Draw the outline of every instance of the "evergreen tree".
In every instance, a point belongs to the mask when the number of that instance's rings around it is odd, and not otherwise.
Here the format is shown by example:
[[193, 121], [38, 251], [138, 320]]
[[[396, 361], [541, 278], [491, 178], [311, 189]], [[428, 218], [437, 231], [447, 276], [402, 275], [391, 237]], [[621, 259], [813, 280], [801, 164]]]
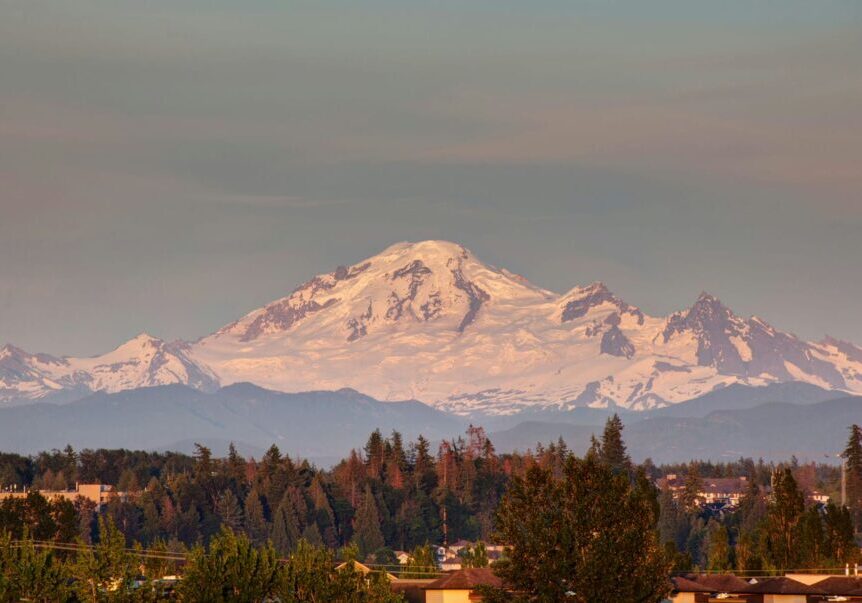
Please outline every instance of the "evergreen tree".
[[421, 435], [417, 439], [414, 454], [414, 474], [417, 486], [423, 493], [428, 494], [432, 491], [436, 484], [436, 476], [434, 470], [434, 460], [430, 452], [430, 442]]
[[794, 563], [797, 555], [798, 526], [804, 510], [804, 497], [798, 487], [790, 469], [785, 468], [774, 473], [772, 499], [768, 507], [767, 519], [769, 548], [773, 561], [778, 569], [790, 569], [795, 567]]
[[761, 543], [762, 530], [744, 530], [740, 532], [735, 546], [736, 568], [742, 572], [748, 572], [764, 570], [764, 552]]
[[233, 442], [230, 442], [227, 460], [227, 472], [230, 479], [233, 483], [233, 487], [239, 491], [242, 486], [245, 482], [246, 466], [245, 460], [239, 455]]
[[334, 569], [334, 560], [330, 550], [322, 547], [315, 547], [302, 540], [299, 544], [295, 552], [285, 563], [276, 592], [276, 598], [283, 603], [335, 602], [340, 603], [394, 603], [403, 602], [403, 598], [399, 595], [391, 593], [389, 582], [382, 572], [373, 572], [367, 576], [358, 571], [352, 561], [348, 561], [338, 569]]
[[731, 556], [731, 550], [728, 531], [726, 527], [716, 522], [711, 522], [708, 527], [708, 540], [707, 569], [711, 571], [727, 571], [732, 569]]
[[384, 442], [381, 433], [379, 429], [375, 429], [370, 436], [364, 450], [365, 450], [366, 461], [368, 468], [369, 475], [375, 478], [380, 478], [382, 474], [383, 463], [384, 459]]
[[318, 527], [317, 524], [312, 522], [308, 524], [304, 530], [303, 530], [301, 538], [313, 546], [320, 547], [324, 546], [324, 542]]
[[439, 571], [439, 566], [435, 549], [431, 544], [426, 544], [422, 546], [416, 546], [410, 554], [401, 574], [401, 578], [426, 579], [436, 577]]
[[801, 568], [818, 568], [822, 566], [824, 547], [824, 539], [823, 526], [819, 510], [812, 505], [804, 511], [799, 521], [797, 542], [796, 561], [795, 566]]
[[0, 601], [31, 601], [39, 603], [50, 603], [63, 600], [68, 596], [66, 571], [63, 565], [55, 556], [54, 551], [46, 549], [37, 549], [32, 540], [27, 537], [13, 546], [9, 535], [0, 533]]
[[840, 507], [830, 502], [826, 507], [823, 520], [824, 542], [824, 549], [825, 555], [839, 565], [858, 562], [860, 556], [859, 549], [855, 543], [853, 522], [848, 507]]
[[660, 510], [658, 524], [659, 537], [662, 543], [671, 542], [676, 550], [684, 550], [690, 527], [690, 520], [681, 504], [675, 498], [670, 488], [664, 488], [658, 498]]
[[488, 567], [489, 561], [487, 554], [487, 550], [483, 542], [478, 542], [472, 547], [466, 547], [459, 552], [462, 562], [462, 568], [477, 568]]
[[245, 519], [245, 529], [248, 536], [252, 543], [259, 546], [266, 541], [269, 529], [264, 513], [264, 509], [260, 499], [259, 493], [256, 489], [252, 489], [246, 498], [244, 511]]
[[847, 445], [842, 455], [846, 470], [846, 484], [847, 502], [856, 518], [857, 526], [862, 515], [862, 427], [854, 423], [851, 427]]
[[335, 548], [338, 542], [337, 537], [335, 514], [330, 503], [326, 490], [319, 474], [314, 477], [309, 490], [314, 510], [314, 521], [317, 525], [325, 545], [331, 548]]
[[682, 495], [682, 502], [684, 507], [687, 511], [691, 511], [697, 508], [699, 500], [699, 495], [702, 490], [702, 482], [697, 465], [692, 463], [689, 467], [684, 484]]
[[359, 548], [360, 559], [364, 560], [369, 555], [386, 544], [380, 528], [381, 519], [375, 499], [370, 486], [366, 486], [365, 494], [356, 515], [354, 529], [354, 541]]
[[655, 492], [644, 490], [607, 464], [590, 457], [583, 460], [569, 459], [562, 481], [555, 481], [550, 471], [536, 466], [530, 468], [524, 478], [514, 478], [498, 512], [498, 539], [510, 545], [506, 562], [497, 565], [497, 570], [508, 586], [533, 601], [574, 601], [580, 603], [600, 601], [631, 601], [658, 602], [671, 590], [667, 576], [671, 561], [666, 559], [655, 532], [657, 518], [650, 498]]
[[177, 587], [182, 601], [209, 603], [270, 600], [278, 588], [280, 573], [276, 552], [272, 546], [255, 547], [247, 537], [235, 534], [226, 527], [211, 540], [208, 551], [199, 545], [191, 551], [182, 580]]
[[99, 517], [99, 539], [95, 547], [79, 550], [71, 569], [75, 590], [79, 600], [94, 603], [105, 601], [123, 601], [131, 596], [137, 571], [135, 558], [127, 551], [125, 538], [109, 517]]
[[613, 416], [607, 419], [602, 437], [599, 456], [600, 460], [617, 472], [629, 471], [631, 468], [631, 460], [627, 452], [622, 436], [624, 427], [619, 416], [615, 413]]
[[297, 518], [298, 514], [296, 509], [290, 492], [286, 492], [283, 497], [281, 502], [277, 508], [273, 518], [271, 539], [276, 550], [280, 555], [287, 556], [292, 552], [298, 543], [300, 538], [300, 526]]
[[238, 500], [233, 491], [228, 489], [223, 491], [218, 497], [216, 501], [215, 510], [220, 519], [222, 524], [236, 532], [240, 531], [243, 525], [243, 512]]

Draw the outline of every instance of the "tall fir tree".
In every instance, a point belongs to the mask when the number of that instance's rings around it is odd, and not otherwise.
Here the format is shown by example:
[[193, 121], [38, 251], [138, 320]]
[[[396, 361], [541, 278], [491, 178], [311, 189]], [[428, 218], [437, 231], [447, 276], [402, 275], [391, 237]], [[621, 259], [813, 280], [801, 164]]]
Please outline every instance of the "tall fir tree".
[[380, 528], [381, 517], [370, 485], [366, 487], [362, 502], [357, 512], [354, 527], [354, 541], [358, 547], [361, 560], [385, 545], [384, 537]]
[[228, 489], [223, 491], [216, 500], [215, 511], [223, 525], [231, 529], [232, 531], [237, 532], [241, 530], [243, 526], [243, 511], [237, 498], [232, 490]]
[[850, 433], [846, 447], [842, 455], [845, 464], [847, 504], [853, 514], [857, 527], [862, 525], [862, 492], [862, 427], [854, 423], [850, 428]]
[[283, 497], [281, 502], [274, 513], [271, 538], [273, 544], [278, 553], [283, 556], [289, 555], [296, 547], [300, 539], [301, 529], [297, 517], [298, 515], [294, 503], [293, 497], [290, 492], [286, 492]]
[[628, 454], [622, 435], [624, 427], [620, 417], [615, 413], [612, 417], [608, 418], [602, 435], [599, 458], [616, 472], [630, 471], [631, 467], [631, 460]]
[[847, 507], [841, 507], [831, 502], [826, 506], [823, 520], [824, 542], [825, 555], [839, 565], [850, 563], [856, 563], [860, 558], [860, 551], [855, 542], [854, 528], [851, 513]]
[[252, 489], [247, 496], [244, 504], [245, 526], [245, 530], [250, 540], [256, 545], [261, 545], [267, 540], [268, 532], [268, 525], [259, 493], [256, 489]]
[[717, 522], [711, 522], [708, 527], [708, 537], [707, 569], [711, 571], [716, 571], [723, 572], [732, 569], [731, 552], [731, 548], [729, 536], [727, 528], [723, 525]]
[[775, 566], [779, 569], [791, 569], [796, 567], [794, 563], [798, 556], [798, 527], [805, 509], [803, 493], [799, 490], [790, 468], [784, 468], [774, 472], [772, 498], [767, 510], [767, 517], [769, 548]]

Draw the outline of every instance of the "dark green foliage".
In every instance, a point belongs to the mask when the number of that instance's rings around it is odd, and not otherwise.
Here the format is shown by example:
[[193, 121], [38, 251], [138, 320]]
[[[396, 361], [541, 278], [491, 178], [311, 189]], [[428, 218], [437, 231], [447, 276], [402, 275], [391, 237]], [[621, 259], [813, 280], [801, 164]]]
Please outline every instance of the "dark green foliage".
[[243, 526], [243, 511], [236, 496], [232, 490], [224, 490], [217, 498], [215, 506], [215, 513], [220, 519], [222, 524], [234, 531], [239, 531]]
[[265, 542], [268, 536], [269, 530], [260, 496], [256, 489], [252, 489], [246, 498], [245, 503], [245, 529], [247, 534], [254, 544], [259, 545]]
[[706, 569], [713, 571], [717, 571], [722, 572], [731, 570], [733, 566], [731, 558], [731, 549], [727, 527], [716, 522], [711, 522], [707, 527], [707, 534], [708, 544]]
[[797, 548], [799, 533], [798, 526], [805, 510], [804, 495], [799, 489], [790, 469], [786, 468], [776, 472], [774, 476], [772, 499], [768, 508], [767, 524], [769, 548], [772, 557], [778, 568], [796, 568], [795, 562], [799, 552]]
[[621, 472], [631, 470], [631, 460], [628, 454], [622, 437], [623, 425], [621, 420], [617, 414], [615, 414], [607, 420], [598, 450], [598, 456], [601, 461], [616, 472]]
[[133, 597], [134, 581], [138, 573], [135, 557], [127, 551], [125, 538], [110, 518], [102, 516], [99, 520], [98, 544], [91, 548], [86, 548], [77, 553], [75, 560], [70, 569], [76, 595], [80, 600], [95, 603], [103, 601], [126, 601]]
[[375, 499], [369, 485], [365, 491], [362, 503], [357, 512], [354, 528], [354, 539], [359, 551], [360, 559], [364, 560], [372, 553], [385, 545], [384, 538], [380, 528], [381, 517]]
[[848, 507], [840, 507], [830, 502], [825, 509], [823, 532], [825, 553], [838, 565], [857, 562], [860, 556], [859, 549], [855, 544], [853, 521]]
[[0, 534], [0, 601], [17, 601], [21, 600], [45, 603], [64, 600], [68, 595], [66, 569], [62, 563], [51, 550], [37, 549], [32, 540], [26, 539], [13, 547], [9, 534]]
[[439, 570], [436, 553], [434, 547], [429, 544], [415, 547], [412, 551], [407, 562], [402, 570], [401, 577], [405, 578], [424, 579], [436, 576]]
[[462, 560], [462, 567], [467, 568], [477, 568], [488, 567], [489, 561], [484, 543], [478, 542], [474, 547], [466, 547], [458, 553]]
[[255, 547], [246, 536], [233, 533], [229, 528], [223, 528], [220, 534], [212, 539], [208, 548], [198, 546], [192, 550], [178, 589], [182, 601], [208, 603], [250, 601], [261, 601], [272, 596], [280, 582], [280, 572], [275, 549], [271, 546]]
[[279, 600], [285, 603], [303, 603], [322, 602], [345, 603], [397, 603], [403, 600], [400, 596], [391, 594], [388, 579], [383, 572], [376, 572], [366, 575], [360, 572], [351, 560], [336, 568], [331, 550], [313, 546], [303, 540], [299, 543], [295, 552], [286, 562], [281, 573], [275, 593]]
[[568, 459], [562, 480], [556, 480], [550, 470], [534, 467], [528, 470], [525, 477], [514, 479], [498, 513], [498, 539], [511, 545], [506, 562], [498, 565], [498, 572], [513, 590], [524, 593], [530, 601], [660, 601], [669, 591], [668, 571], [671, 564], [659, 544], [655, 529], [657, 519], [651, 499], [653, 492], [645, 492], [617, 469], [589, 455], [585, 460]]
[[855, 424], [851, 426], [848, 442], [842, 455], [846, 468], [846, 485], [847, 503], [854, 517], [857, 528], [862, 525], [862, 427]]
[[[357, 542], [356, 560], [391, 560], [388, 549], [412, 550], [422, 558], [425, 543], [438, 544], [458, 539], [485, 540], [492, 538], [494, 513], [510, 482], [535, 468], [547, 473], [556, 485], [568, 480], [571, 452], [562, 440], [522, 454], [497, 454], [481, 428], [471, 426], [464, 437], [444, 442], [436, 452], [424, 438], [406, 444], [399, 434], [372, 434], [365, 450], [355, 452], [330, 470], [321, 470], [272, 448], [257, 462], [243, 459], [234, 448], [222, 459], [201, 445], [194, 456], [112, 450], [52, 451], [29, 457], [0, 454], [0, 475], [20, 486], [60, 487], [77, 481], [110, 483], [137, 491], [129, 500], [114, 499], [97, 515], [90, 501], [49, 501], [33, 492], [27, 498], [0, 500], [0, 530], [19, 540], [27, 533], [40, 541], [99, 543], [99, 516], [115, 525], [129, 548], [137, 542], [156, 550], [209, 543], [224, 525], [247, 535], [256, 547], [274, 539], [279, 557], [295, 552], [302, 538], [334, 550], [350, 542]], [[815, 489], [838, 500], [841, 473], [836, 465], [808, 465], [792, 462], [785, 468], [750, 459], [718, 463], [699, 461], [671, 466], [633, 466], [626, 452], [619, 418], [611, 418], [589, 457], [626, 483], [644, 502], [644, 513], [658, 518], [655, 529], [669, 564], [680, 570], [710, 567], [769, 572], [788, 567], [842, 567], [859, 559], [854, 540], [854, 510], [831, 505], [816, 512], [803, 495]], [[703, 509], [694, 494], [711, 478], [747, 476], [749, 488], [735, 512], [716, 514]], [[846, 450], [851, 504], [856, 498], [854, 477], [862, 470], [859, 427], [855, 427]], [[671, 473], [688, 477], [684, 491], [655, 493], [650, 479]], [[409, 574], [425, 577], [437, 570], [430, 546], [427, 559], [414, 559]], [[59, 550], [53, 558], [71, 573], [79, 555]], [[177, 570], [167, 559], [164, 566], [145, 569], [147, 577]], [[472, 559], [473, 548], [465, 556], [465, 565], [483, 564]], [[786, 480], [787, 471], [796, 483], [793, 496]], [[148, 589], [135, 589], [134, 597], [147, 596]], [[776, 496], [769, 490], [775, 474]]]
[[278, 553], [283, 556], [289, 555], [294, 549], [299, 542], [301, 533], [297, 510], [294, 503], [294, 497], [289, 491], [284, 494], [281, 502], [275, 512], [273, 519], [271, 539], [274, 546]]

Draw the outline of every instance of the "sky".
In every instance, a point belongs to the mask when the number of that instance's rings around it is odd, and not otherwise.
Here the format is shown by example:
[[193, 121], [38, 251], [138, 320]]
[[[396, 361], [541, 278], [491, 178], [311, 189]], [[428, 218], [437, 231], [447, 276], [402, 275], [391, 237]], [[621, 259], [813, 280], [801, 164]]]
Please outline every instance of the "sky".
[[706, 289], [742, 315], [758, 314], [779, 328], [813, 339], [827, 334], [862, 343], [862, 3], [852, 0], [735, 2], [389, 1], [185, 0], [0, 0], [0, 340], [34, 351], [76, 355], [101, 354], [142, 331], [168, 339], [195, 339], [288, 292], [315, 274], [360, 261], [397, 241], [435, 238], [459, 241], [487, 262], [521, 273], [537, 284], [559, 292], [596, 280], [652, 315], [688, 307]]

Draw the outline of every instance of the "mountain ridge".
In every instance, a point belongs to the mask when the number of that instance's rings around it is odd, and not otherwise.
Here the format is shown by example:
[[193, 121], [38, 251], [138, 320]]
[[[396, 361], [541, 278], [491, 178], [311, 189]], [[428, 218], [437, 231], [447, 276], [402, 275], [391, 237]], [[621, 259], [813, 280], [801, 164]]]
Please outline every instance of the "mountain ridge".
[[862, 394], [862, 348], [833, 337], [812, 343], [776, 329], [758, 317], [742, 318], [704, 291], [690, 307], [666, 316], [651, 316], [612, 293], [604, 283], [596, 282], [558, 294], [534, 285], [523, 277], [482, 262], [464, 246], [446, 241], [400, 242], [367, 259], [312, 278], [286, 295], [195, 341], [170, 343], [142, 334], [105, 355], [90, 358], [54, 357], [7, 346], [0, 350], [0, 401], [40, 400], [66, 391], [67, 397], [94, 391], [116, 392], [143, 386], [182, 383], [206, 391], [245, 380], [278, 391], [337, 390], [348, 387], [382, 400], [416, 399], [455, 414], [511, 415], [530, 408], [616, 407], [643, 410], [670, 406], [734, 384], [755, 386], [798, 381], [837, 391]]

